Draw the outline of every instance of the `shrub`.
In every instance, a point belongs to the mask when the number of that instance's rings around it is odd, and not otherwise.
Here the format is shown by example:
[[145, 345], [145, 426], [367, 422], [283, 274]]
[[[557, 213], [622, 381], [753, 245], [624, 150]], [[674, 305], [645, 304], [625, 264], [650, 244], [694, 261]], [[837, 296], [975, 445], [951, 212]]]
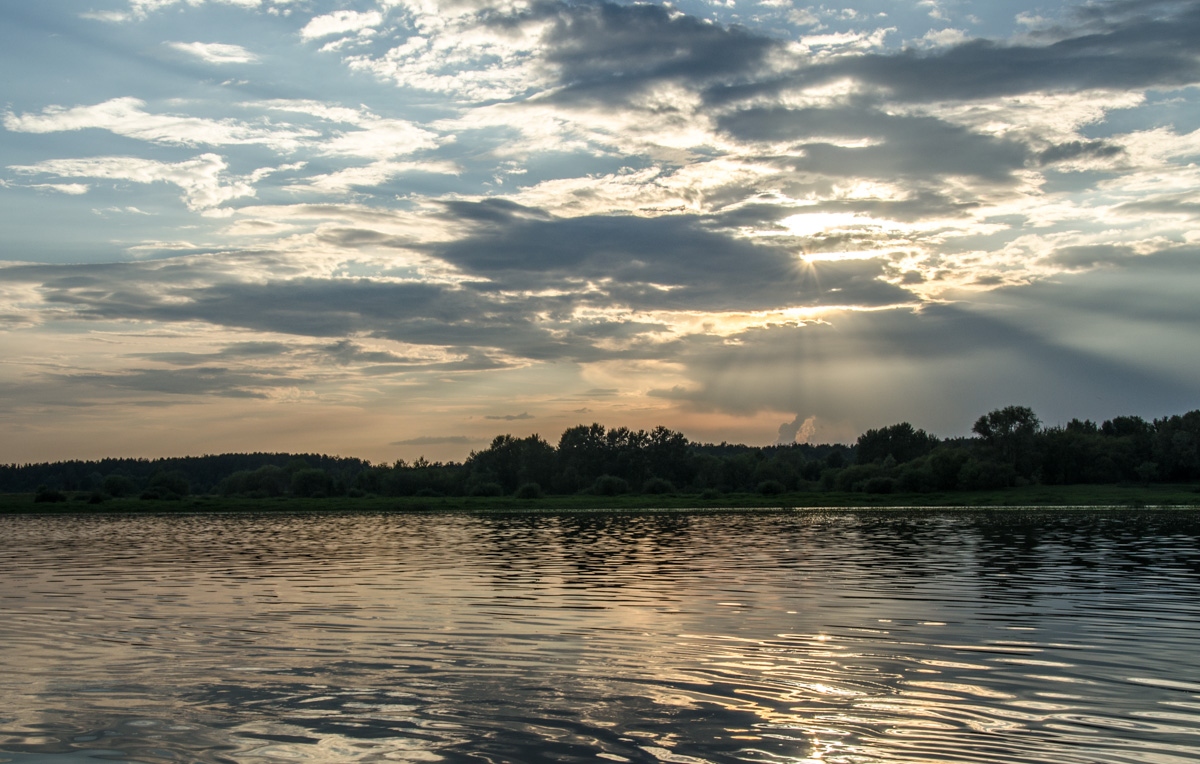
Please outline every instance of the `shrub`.
[[1011, 465], [990, 461], [981, 461], [971, 458], [963, 464], [958, 476], [958, 488], [965, 490], [993, 490], [1008, 487], [1014, 483], [1017, 474]]
[[421, 488], [413, 494], [413, 496], [430, 498], [441, 497], [445, 494], [431, 488]]
[[290, 484], [291, 491], [294, 496], [306, 498], [324, 498], [332, 493], [333, 481], [324, 470], [315, 468], [306, 468], [299, 470], [293, 474]]
[[889, 494], [894, 492], [896, 483], [894, 479], [889, 477], [880, 476], [870, 478], [865, 481], [864, 487], [865, 493], [880, 494]]
[[38, 487], [33, 500], [36, 503], [55, 503], [68, 501], [68, 497], [60, 491], [54, 489], [50, 489], [44, 485]]
[[936, 487], [936, 479], [931, 469], [925, 465], [919, 466], [909, 466], [902, 469], [897, 479], [896, 487], [900, 490], [912, 493], [923, 493], [932, 492]]
[[472, 486], [469, 490], [469, 495], [473, 496], [494, 497], [504, 496], [504, 489], [498, 482], [484, 482]]
[[767, 496], [772, 496], [781, 494], [786, 491], [786, 487], [780, 482], [776, 480], [767, 480], [759, 484], [757, 489], [760, 494]]
[[123, 475], [115, 474], [111, 474], [103, 479], [101, 487], [104, 493], [117, 498], [134, 495], [137, 489], [136, 485], [133, 480]]
[[149, 481], [150, 488], [172, 494], [174, 498], [188, 495], [190, 491], [190, 485], [186, 474], [181, 471], [172, 471], [170, 472], [157, 472]]
[[527, 482], [518, 487], [514, 495], [518, 499], [528, 500], [541, 498], [544, 495], [541, 487], [537, 482]]
[[643, 485], [642, 492], [646, 494], [653, 494], [658, 495], [675, 493], [676, 489], [670, 481], [660, 478], [651, 478]]
[[621, 478], [611, 475], [601, 475], [594, 482], [589, 492], [596, 495], [609, 496], [628, 493], [630, 491], [630, 487], [627, 481]]
[[181, 499], [180, 495], [163, 487], [162, 486], [148, 488], [141, 493], [139, 497], [140, 500], [168, 500], [173, 501]]

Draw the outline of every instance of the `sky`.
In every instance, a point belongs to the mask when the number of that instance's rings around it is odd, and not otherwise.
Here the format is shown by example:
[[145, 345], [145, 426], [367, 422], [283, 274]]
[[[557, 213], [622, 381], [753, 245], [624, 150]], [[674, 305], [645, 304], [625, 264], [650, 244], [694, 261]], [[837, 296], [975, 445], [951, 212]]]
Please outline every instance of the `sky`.
[[0, 0], [0, 462], [256, 451], [318, 452], [371, 459], [462, 459], [498, 434], [557, 436], [574, 424], [676, 429], [699, 442], [851, 442], [864, 430], [905, 421], [943, 437], [966, 435], [979, 414], [1007, 405], [1030, 405], [1048, 425], [1129, 414], [1155, 418], [1200, 407], [1200, 2], [903, 0], [810, 4], [785, 0], [684, 0], [676, 3], [522, 0]]

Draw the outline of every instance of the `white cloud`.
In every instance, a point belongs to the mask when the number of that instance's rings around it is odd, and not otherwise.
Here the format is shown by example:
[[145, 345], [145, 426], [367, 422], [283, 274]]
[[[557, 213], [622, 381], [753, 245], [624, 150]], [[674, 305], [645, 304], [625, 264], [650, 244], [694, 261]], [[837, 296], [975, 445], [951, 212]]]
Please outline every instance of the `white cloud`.
[[259, 60], [258, 56], [241, 46], [233, 44], [193, 42], [192, 43], [176, 42], [168, 42], [168, 46], [212, 64], [254, 63]]
[[360, 33], [378, 26], [382, 23], [382, 14], [377, 11], [362, 12], [348, 11], [343, 10], [320, 16], [314, 17], [300, 32], [302, 38], [306, 40], [312, 40], [337, 34], [354, 33]]
[[349, 168], [336, 172], [307, 179], [304, 183], [290, 186], [289, 190], [339, 193], [348, 191], [355, 187], [369, 187], [382, 185], [397, 176], [410, 173], [427, 173], [447, 175], [458, 175], [462, 169], [453, 163], [444, 161], [400, 162], [383, 160], [366, 166]]
[[923, 47], [949, 47], [960, 44], [971, 38], [962, 30], [954, 28], [945, 28], [938, 30], [931, 30], [919, 39], [918, 43]]
[[173, 115], [153, 114], [145, 111], [145, 101], [131, 97], [121, 97], [94, 105], [69, 108], [58, 106], [48, 106], [39, 114], [16, 114], [9, 112], [5, 115], [4, 124], [9, 131], [29, 133], [47, 133], [88, 129], [104, 129], [126, 137], [155, 143], [186, 146], [203, 145], [233, 145], [262, 144], [279, 151], [294, 151], [304, 139], [317, 137], [317, 132], [288, 125], [251, 125], [233, 120], [219, 120]]
[[353, 156], [382, 159], [405, 155], [437, 146], [437, 135], [404, 120], [393, 120], [377, 119], [363, 124], [365, 129], [343, 133], [322, 146], [321, 153], [332, 156]]
[[843, 32], [804, 36], [799, 39], [795, 46], [798, 51], [818, 58], [822, 58], [854, 52], [863, 52], [883, 48], [887, 34], [897, 31], [895, 27], [877, 28], [870, 32]]
[[404, 87], [454, 95], [458, 98], [477, 101], [509, 98], [550, 84], [553, 79], [537, 56], [541, 49], [543, 36], [555, 23], [554, 19], [531, 14], [522, 18], [516, 11], [517, 3], [499, 3], [492, 10], [513, 15], [512, 22], [503, 26], [480, 24], [481, 8], [476, 3], [456, 0], [382, 0], [385, 6], [403, 9], [408, 26], [416, 33], [382, 55], [366, 54], [346, 57], [345, 61], [352, 69], [366, 71]]
[[32, 165], [9, 166], [10, 171], [28, 175], [41, 174], [67, 178], [88, 178], [126, 181], [143, 184], [166, 182], [177, 186], [184, 191], [183, 198], [189, 208], [195, 211], [215, 208], [235, 198], [254, 196], [255, 190], [245, 179], [228, 176], [226, 172], [228, 165], [222, 157], [214, 154], [203, 154], [193, 159], [177, 163], [168, 163], [134, 157], [111, 156], [80, 159], [65, 159], [49, 160]]
[[[230, 5], [250, 9], [267, 7], [269, 13], [280, 13], [276, 6], [285, 6], [293, 4], [296, 0], [130, 0], [130, 12], [112, 11], [89, 11], [79, 14], [83, 18], [111, 22], [122, 22], [145, 18], [151, 13], [180, 3], [193, 7], [199, 7], [210, 1], [217, 4]], [[284, 14], [290, 13], [290, 10], [284, 10]]]
[[80, 18], [116, 23], [127, 21], [132, 18], [129, 14], [117, 11], [89, 11], [80, 13]]
[[311, 100], [285, 100], [279, 99], [251, 105], [272, 110], [301, 113], [338, 123], [353, 125], [362, 129], [339, 133], [319, 147], [318, 152], [327, 156], [349, 156], [380, 160], [384, 160], [438, 147], [440, 140], [437, 134], [406, 120], [381, 118], [367, 110], [342, 107]]
[[69, 195], [82, 195], [87, 193], [89, 189], [88, 184], [74, 183], [68, 184], [36, 184], [29, 186], [33, 188], [49, 190]]
[[247, 103], [242, 106], [306, 114], [329, 121], [357, 125], [374, 118], [370, 112], [364, 109], [358, 109], [332, 105], [317, 100], [283, 99], [274, 99], [269, 101]]

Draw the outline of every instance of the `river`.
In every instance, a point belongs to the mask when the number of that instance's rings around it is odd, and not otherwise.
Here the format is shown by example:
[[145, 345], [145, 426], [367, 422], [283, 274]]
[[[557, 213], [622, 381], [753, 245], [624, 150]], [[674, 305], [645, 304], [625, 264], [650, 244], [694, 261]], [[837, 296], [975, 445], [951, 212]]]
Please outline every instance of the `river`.
[[1181, 510], [840, 510], [338, 514], [29, 515], [0, 517], [0, 763], [51, 764], [110, 762], [615, 762], [845, 764], [917, 762], [1200, 763], [1200, 512]]

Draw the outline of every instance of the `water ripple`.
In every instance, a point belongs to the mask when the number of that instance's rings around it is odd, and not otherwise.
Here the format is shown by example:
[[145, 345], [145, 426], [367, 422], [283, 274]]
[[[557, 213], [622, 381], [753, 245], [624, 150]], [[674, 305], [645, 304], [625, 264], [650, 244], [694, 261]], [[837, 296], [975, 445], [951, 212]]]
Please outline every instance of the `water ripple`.
[[874, 762], [1024, 762], [1035, 763], [1200, 762], [1200, 671], [1193, 656], [1200, 631], [1200, 514], [1163, 511], [825, 511], [762, 512], [81, 516], [0, 518], [0, 763], [71, 764], [88, 761], [197, 762], [752, 762], [863, 764]]

